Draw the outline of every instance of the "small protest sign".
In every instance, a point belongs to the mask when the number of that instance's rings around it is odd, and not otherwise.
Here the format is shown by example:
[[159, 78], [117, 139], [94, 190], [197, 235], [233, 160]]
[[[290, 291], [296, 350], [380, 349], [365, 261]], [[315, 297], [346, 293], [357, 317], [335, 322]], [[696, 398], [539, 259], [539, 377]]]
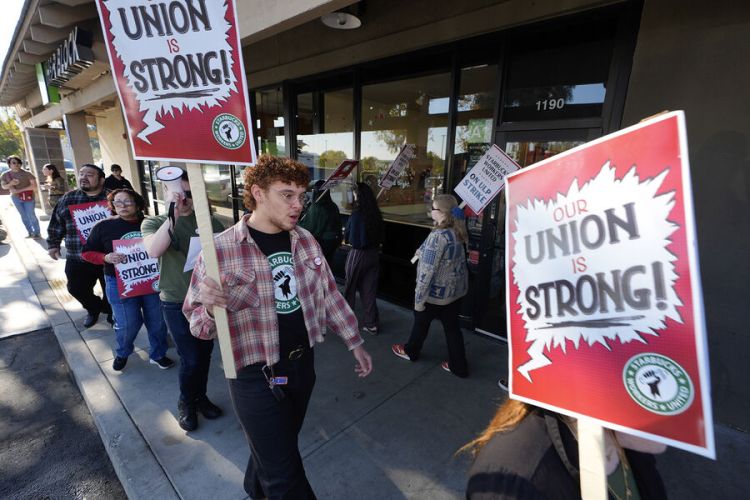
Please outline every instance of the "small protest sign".
[[112, 213], [106, 200], [101, 201], [72, 205], [68, 207], [75, 227], [82, 244], [85, 244], [92, 229], [97, 223], [112, 216]]
[[121, 298], [129, 298], [158, 292], [159, 272], [158, 259], [149, 257], [141, 238], [131, 238], [127, 239], [113, 240], [113, 251], [127, 256], [124, 261], [115, 265], [118, 290]]
[[399, 153], [380, 180], [378, 184], [382, 189], [390, 189], [408, 164], [410, 160], [416, 157], [416, 146], [413, 144], [404, 144]]
[[588, 417], [605, 426], [714, 458], [715, 456], [706, 342], [691, 193], [684, 114], [674, 111], [560, 154], [507, 177], [506, 248], [511, 397], [576, 417]]
[[214, 1], [170, 0], [96, 0], [112, 69], [128, 129], [134, 158], [144, 160], [168, 160], [212, 163], [254, 164], [256, 157], [253, 130], [236, 18], [235, 0]]
[[328, 178], [324, 184], [319, 189], [321, 192], [325, 190], [334, 188], [349, 176], [353, 169], [357, 167], [358, 161], [354, 160], [344, 160], [334, 171]]
[[497, 146], [493, 144], [467, 173], [456, 188], [455, 191], [475, 213], [481, 213], [484, 209], [504, 187], [506, 176], [520, 168], [518, 164]]

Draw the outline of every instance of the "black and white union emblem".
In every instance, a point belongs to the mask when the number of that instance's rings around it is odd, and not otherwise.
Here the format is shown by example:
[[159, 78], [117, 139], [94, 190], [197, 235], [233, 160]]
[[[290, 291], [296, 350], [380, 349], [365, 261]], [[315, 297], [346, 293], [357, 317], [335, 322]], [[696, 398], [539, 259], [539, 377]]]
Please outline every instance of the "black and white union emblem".
[[233, 115], [224, 113], [217, 116], [212, 123], [212, 130], [214, 138], [224, 147], [228, 149], [238, 149], [245, 142], [246, 136], [245, 128], [241, 120]]
[[691, 380], [686, 371], [675, 361], [665, 356], [654, 353], [642, 353], [631, 358], [625, 365], [623, 372], [623, 382], [628, 393], [634, 401], [644, 408], [654, 413], [665, 415], [672, 415], [681, 413], [689, 408], [694, 398], [694, 388]]

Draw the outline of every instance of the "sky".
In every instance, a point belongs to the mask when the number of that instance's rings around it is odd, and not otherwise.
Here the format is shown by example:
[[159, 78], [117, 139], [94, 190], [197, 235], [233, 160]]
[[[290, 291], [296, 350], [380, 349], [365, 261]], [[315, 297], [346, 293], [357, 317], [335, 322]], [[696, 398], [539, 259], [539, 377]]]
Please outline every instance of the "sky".
[[3, 0], [3, 14], [0, 18], [0, 54], [3, 54], [0, 58], [0, 66], [4, 63], [7, 52], [17, 24], [24, 1], [25, 0]]

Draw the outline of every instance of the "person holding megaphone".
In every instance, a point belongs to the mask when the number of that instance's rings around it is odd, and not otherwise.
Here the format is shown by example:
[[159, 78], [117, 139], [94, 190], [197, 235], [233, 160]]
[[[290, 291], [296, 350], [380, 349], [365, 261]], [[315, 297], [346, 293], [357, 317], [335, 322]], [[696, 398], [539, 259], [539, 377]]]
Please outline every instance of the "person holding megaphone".
[[[223, 414], [222, 410], [207, 398], [207, 382], [214, 341], [199, 339], [191, 335], [188, 322], [182, 312], [182, 307], [192, 275], [192, 268], [186, 271], [185, 267], [191, 238], [198, 238], [197, 225], [187, 173], [179, 167], [166, 166], [157, 170], [156, 177], [163, 183], [164, 199], [169, 211], [165, 214], [146, 218], [141, 227], [145, 247], [150, 256], [159, 259], [160, 271], [159, 289], [164, 319], [176, 345], [180, 361], [179, 379], [180, 395], [178, 402], [178, 424], [186, 431], [194, 431], [198, 426], [198, 412], [208, 419], [217, 418]], [[212, 217], [213, 232], [223, 231], [224, 227], [216, 218]]]

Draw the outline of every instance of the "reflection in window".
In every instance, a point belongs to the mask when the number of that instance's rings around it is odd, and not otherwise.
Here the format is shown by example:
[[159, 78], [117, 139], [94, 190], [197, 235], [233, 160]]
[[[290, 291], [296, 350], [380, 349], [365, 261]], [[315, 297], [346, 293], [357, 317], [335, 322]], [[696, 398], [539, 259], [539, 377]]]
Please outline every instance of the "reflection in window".
[[450, 78], [448, 73], [398, 81], [362, 86], [362, 123], [360, 179], [371, 186], [376, 195], [380, 189], [377, 184], [404, 144], [415, 144], [417, 155], [402, 173], [392, 188], [381, 195], [378, 200], [385, 219], [431, 226], [427, 212], [434, 196], [443, 190], [444, 166], [447, 144]]
[[455, 135], [453, 179], [453, 185], [457, 185], [460, 180], [470, 168], [474, 166], [479, 159], [493, 142], [493, 118], [496, 100], [496, 91], [498, 71], [496, 65], [484, 65], [461, 69], [461, 82], [457, 105], [457, 122]]
[[281, 88], [275, 88], [275, 89], [255, 91], [256, 125], [258, 130], [257, 139], [257, 151], [261, 154], [268, 154], [276, 156], [288, 156], [285, 145], [283, 109], [283, 97]]
[[505, 152], [518, 163], [521, 167], [525, 167], [548, 158], [584, 143], [584, 141], [522, 141], [518, 142], [507, 142]]
[[606, 91], [605, 86], [609, 72], [612, 50], [611, 34], [606, 34], [589, 40], [552, 47], [535, 47], [531, 44], [525, 45], [510, 57], [507, 87], [504, 94], [503, 113], [503, 121], [509, 122], [528, 120], [572, 119], [601, 116]]
[[[343, 160], [354, 158], [354, 142], [353, 95], [352, 88], [341, 90], [300, 94], [297, 97], [297, 158], [310, 169], [311, 181], [328, 178]], [[347, 180], [331, 190], [331, 197], [342, 211], [351, 211], [351, 188], [352, 176]]]

